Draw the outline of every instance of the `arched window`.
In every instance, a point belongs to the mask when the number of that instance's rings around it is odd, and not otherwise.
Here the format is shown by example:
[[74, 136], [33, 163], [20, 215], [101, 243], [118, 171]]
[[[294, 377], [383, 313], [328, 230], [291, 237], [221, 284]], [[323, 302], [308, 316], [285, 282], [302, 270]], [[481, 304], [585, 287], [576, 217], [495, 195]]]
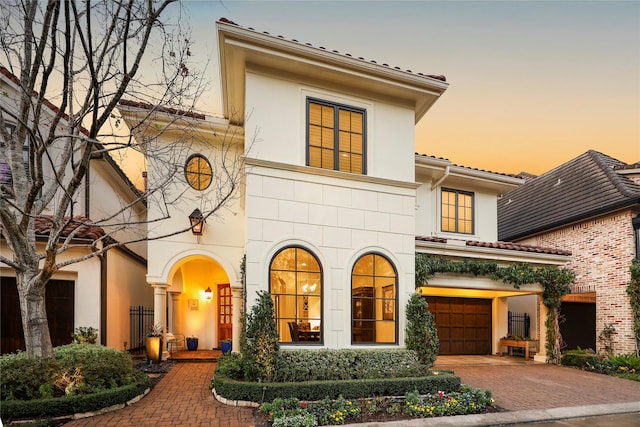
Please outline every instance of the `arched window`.
[[371, 253], [362, 256], [354, 265], [352, 273], [352, 295], [351, 312], [352, 320], [351, 331], [353, 344], [368, 344], [375, 343], [393, 344], [397, 343], [397, 313], [396, 309], [397, 297], [397, 273], [391, 262], [385, 257], [378, 254]]
[[322, 340], [322, 272], [318, 260], [312, 253], [301, 247], [289, 247], [281, 250], [275, 255], [270, 265], [270, 290], [274, 303], [275, 319], [281, 342], [286, 343], [320, 344]]

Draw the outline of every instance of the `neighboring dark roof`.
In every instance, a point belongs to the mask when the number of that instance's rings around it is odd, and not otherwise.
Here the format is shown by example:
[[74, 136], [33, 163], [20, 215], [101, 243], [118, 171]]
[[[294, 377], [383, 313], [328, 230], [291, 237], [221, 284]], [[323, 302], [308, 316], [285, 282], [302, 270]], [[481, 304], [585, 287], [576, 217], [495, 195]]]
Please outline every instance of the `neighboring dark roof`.
[[[491, 171], [488, 170], [471, 167], [460, 165], [451, 162], [451, 166], [461, 167], [462, 168], [476, 171], [485, 172], [498, 175], [506, 176], [510, 177], [521, 178], [519, 174], [517, 175]], [[432, 159], [439, 160], [450, 161], [449, 159], [442, 157], [437, 157], [432, 155], [417, 153], [415, 153], [416, 156], [423, 157], [427, 157]]]
[[[106, 232], [100, 227], [93, 225], [90, 219], [76, 215], [71, 221], [69, 217], [64, 218], [64, 221], [68, 221], [68, 223], [62, 231], [62, 237], [68, 237], [73, 232], [79, 228], [77, 233], [73, 238], [84, 239], [88, 239], [94, 241], [104, 236]], [[35, 218], [35, 232], [37, 236], [48, 236], [52, 226], [52, 216], [47, 216], [45, 215]]]
[[[379, 64], [377, 61], [371, 60], [368, 61], [361, 57], [355, 57], [349, 53], [343, 54], [336, 50], [331, 50], [331, 52], [337, 54], [345, 56], [350, 58], [357, 59], [362, 61], [380, 65], [391, 68], [408, 73], [414, 75], [418, 76], [442, 81], [446, 83], [446, 77], [442, 75], [429, 75], [421, 73], [415, 73], [410, 70], [403, 70], [399, 67], [392, 67], [385, 63]], [[257, 32], [254, 28], [248, 27], [243, 27], [232, 21], [223, 17], [219, 19], [219, 22], [236, 26], [242, 28]], [[302, 44], [298, 40], [294, 39], [287, 39], [281, 35], [275, 36], [272, 35], [267, 32], [261, 32], [263, 34], [279, 38], [284, 40], [288, 40], [293, 42]], [[304, 45], [317, 49], [327, 51], [329, 50], [324, 47], [316, 47], [308, 43], [304, 43]]]
[[498, 236], [500, 240], [514, 240], [636, 204], [640, 204], [640, 185], [614, 171], [619, 168], [626, 168], [628, 165], [602, 153], [591, 150], [533, 179], [527, 179], [523, 185], [504, 195], [498, 202]]
[[[570, 256], [571, 252], [565, 250], [526, 245], [509, 242], [497, 241], [499, 242], [486, 242], [467, 240], [465, 242], [466, 246], [480, 247], [498, 249], [545, 254]], [[439, 237], [428, 237], [418, 236], [414, 239], [418, 241], [441, 243], [447, 243], [447, 239]]]

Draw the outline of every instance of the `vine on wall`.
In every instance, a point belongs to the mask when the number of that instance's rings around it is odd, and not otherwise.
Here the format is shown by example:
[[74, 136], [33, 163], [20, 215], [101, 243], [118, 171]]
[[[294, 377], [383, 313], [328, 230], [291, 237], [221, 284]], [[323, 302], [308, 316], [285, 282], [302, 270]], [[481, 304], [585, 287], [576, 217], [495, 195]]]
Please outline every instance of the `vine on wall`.
[[[488, 276], [492, 279], [513, 285], [516, 290], [525, 285], [539, 283], [543, 288], [543, 303], [547, 309], [547, 317], [545, 323], [547, 330], [547, 339], [545, 345], [547, 352], [547, 362], [554, 363], [559, 363], [561, 354], [562, 340], [559, 329], [559, 311], [562, 296], [570, 293], [570, 284], [574, 282], [575, 276], [572, 271], [564, 268], [550, 267], [537, 267], [524, 263], [514, 264], [503, 267], [494, 262], [466, 259], [456, 260], [416, 253], [416, 271], [415, 278], [416, 288], [427, 284], [435, 273], [447, 273], [470, 274], [477, 276]], [[640, 276], [640, 264], [637, 272]]]
[[636, 354], [640, 356], [640, 260], [633, 260], [631, 267], [630, 265], [631, 276], [631, 280], [626, 289], [627, 293], [630, 298], [630, 303], [632, 310], [634, 321], [633, 328], [636, 339]]

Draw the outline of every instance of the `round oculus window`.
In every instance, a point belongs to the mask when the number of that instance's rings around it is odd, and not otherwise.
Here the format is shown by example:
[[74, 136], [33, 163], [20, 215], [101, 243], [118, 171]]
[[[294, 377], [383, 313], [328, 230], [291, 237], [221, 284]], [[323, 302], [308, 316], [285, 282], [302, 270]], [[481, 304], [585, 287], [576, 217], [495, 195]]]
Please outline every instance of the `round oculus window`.
[[199, 154], [193, 154], [187, 160], [185, 166], [185, 176], [186, 180], [191, 187], [197, 190], [203, 190], [209, 187], [213, 178], [211, 165], [205, 157]]

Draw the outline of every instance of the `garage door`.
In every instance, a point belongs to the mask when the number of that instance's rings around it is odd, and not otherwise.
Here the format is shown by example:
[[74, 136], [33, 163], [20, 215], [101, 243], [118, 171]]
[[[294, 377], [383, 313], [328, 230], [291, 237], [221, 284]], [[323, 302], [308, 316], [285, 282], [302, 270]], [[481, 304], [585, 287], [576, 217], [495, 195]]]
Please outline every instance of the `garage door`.
[[426, 297], [429, 310], [434, 316], [440, 343], [439, 355], [486, 355], [491, 353], [491, 313], [492, 301], [488, 299], [481, 299], [438, 297]]

